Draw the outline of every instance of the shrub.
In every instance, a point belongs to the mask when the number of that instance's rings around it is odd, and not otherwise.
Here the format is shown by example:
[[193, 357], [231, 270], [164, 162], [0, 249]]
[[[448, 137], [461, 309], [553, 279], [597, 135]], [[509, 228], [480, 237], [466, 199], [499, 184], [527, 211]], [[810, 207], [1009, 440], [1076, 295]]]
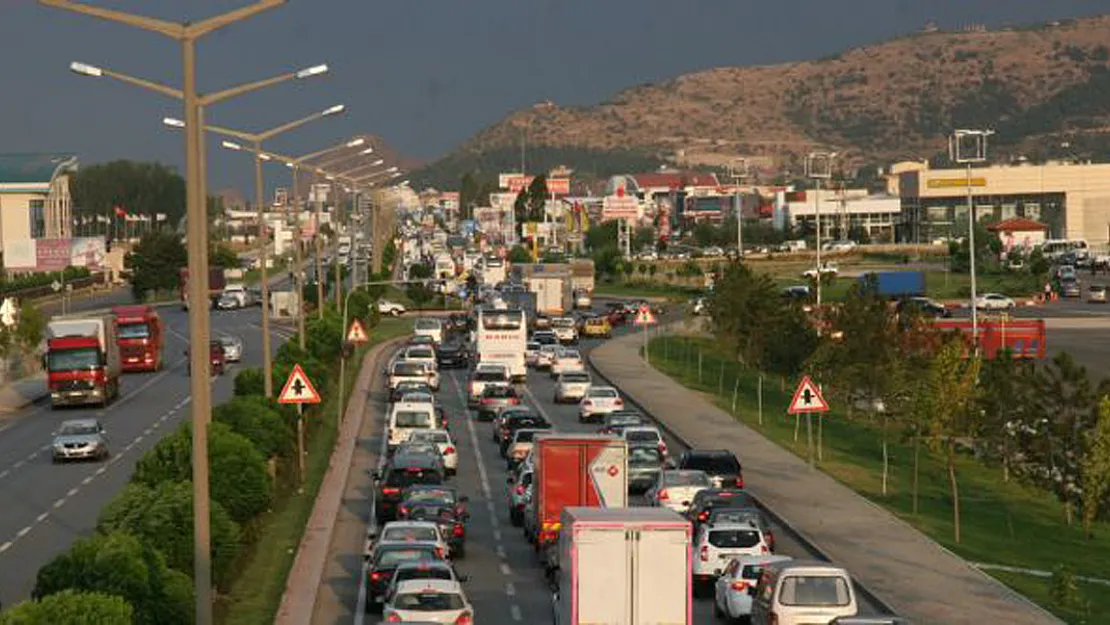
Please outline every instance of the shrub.
[[[136, 537], [123, 533], [97, 534], [74, 543], [70, 550], [59, 555], [39, 570], [32, 596], [38, 600], [68, 590], [100, 592], [120, 597], [132, 605], [135, 612], [135, 622], [168, 625], [192, 623], [193, 601], [191, 585], [183, 575], [168, 568], [164, 558], [153, 546], [144, 544]], [[188, 588], [179, 587], [180, 582], [173, 577], [184, 578]]]
[[73, 590], [64, 590], [35, 601], [23, 601], [0, 615], [0, 625], [117, 625], [121, 623], [131, 623], [134, 619], [134, 611], [131, 605], [121, 597], [98, 592], [85, 592]]
[[[164, 482], [153, 488], [140, 484], [130, 484], [112, 499], [101, 513], [97, 528], [104, 533], [119, 531], [132, 535], [160, 551], [165, 558], [168, 566], [191, 577], [193, 572], [193, 488], [191, 482]], [[229, 580], [229, 572], [240, 545], [239, 528], [221, 504], [212, 501], [210, 512], [211, 546], [213, 581], [219, 587], [226, 590]]]
[[[211, 498], [223, 505], [235, 522], [242, 524], [248, 522], [266, 509], [272, 497], [272, 485], [263, 457], [248, 439], [232, 431], [228, 425], [221, 423], [210, 423], [208, 436]], [[141, 457], [137, 463], [133, 481], [153, 487], [163, 482], [189, 481], [191, 477], [191, 463], [192, 443], [191, 424], [187, 423], [171, 435], [165, 438]]]
[[265, 386], [264, 373], [262, 368], [253, 367], [241, 370], [236, 376], [234, 380], [234, 395], [238, 397], [245, 396], [256, 395], [260, 396], [264, 394], [265, 390]]
[[232, 431], [245, 437], [252, 442], [260, 454], [266, 459], [278, 456], [287, 456], [291, 452], [294, 433], [279, 411], [266, 398], [259, 396], [237, 397], [228, 402], [217, 407], [213, 412], [213, 421], [228, 425]]

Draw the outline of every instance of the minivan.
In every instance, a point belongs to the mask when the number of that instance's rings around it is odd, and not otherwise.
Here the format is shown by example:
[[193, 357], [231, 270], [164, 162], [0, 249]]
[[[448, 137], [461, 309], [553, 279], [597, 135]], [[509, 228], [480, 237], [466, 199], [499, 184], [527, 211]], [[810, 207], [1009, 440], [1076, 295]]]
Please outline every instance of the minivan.
[[754, 589], [751, 621], [752, 625], [798, 625], [821, 622], [829, 622], [838, 617], [855, 616], [859, 611], [851, 577], [845, 569], [823, 562], [794, 560], [774, 563], [764, 568]]
[[417, 430], [428, 430], [435, 429], [438, 425], [438, 420], [433, 405], [429, 403], [422, 403], [399, 402], [392, 405], [388, 419], [388, 448], [392, 449], [403, 443], [407, 442], [413, 432]]

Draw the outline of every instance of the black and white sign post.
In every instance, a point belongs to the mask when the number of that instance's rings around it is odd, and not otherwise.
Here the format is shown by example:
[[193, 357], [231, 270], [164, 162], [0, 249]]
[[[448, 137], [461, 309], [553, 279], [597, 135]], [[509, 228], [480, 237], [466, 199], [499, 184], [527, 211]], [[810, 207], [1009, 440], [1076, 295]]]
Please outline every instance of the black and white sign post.
[[812, 413], [823, 413], [828, 411], [829, 407], [822, 395], [819, 387], [813, 382], [809, 376], [804, 376], [796, 390], [787, 412], [797, 417], [803, 414], [807, 415], [807, 438], [808, 462], [811, 469], [815, 467], [814, 446], [812, 424]]
[[278, 402], [284, 404], [297, 404], [298, 415], [297, 424], [297, 439], [298, 473], [299, 481], [303, 485], [305, 477], [305, 461], [303, 408], [304, 404], [318, 404], [322, 399], [299, 364], [295, 364], [278, 398]]
[[649, 363], [648, 344], [648, 327], [656, 322], [654, 315], [647, 304], [643, 304], [639, 309], [633, 324], [643, 327], [643, 347], [645, 363]]

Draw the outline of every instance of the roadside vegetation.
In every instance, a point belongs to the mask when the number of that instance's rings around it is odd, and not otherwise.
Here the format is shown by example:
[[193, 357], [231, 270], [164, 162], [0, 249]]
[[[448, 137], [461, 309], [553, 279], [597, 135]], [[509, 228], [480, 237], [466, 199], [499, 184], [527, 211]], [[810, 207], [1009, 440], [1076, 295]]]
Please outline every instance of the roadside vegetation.
[[971, 562], [1033, 570], [1025, 574], [983, 569], [1072, 623], [1101, 623], [1110, 620], [1109, 588], [1083, 578], [1110, 579], [1110, 382], [1097, 383], [1065, 353], [1046, 363], [1013, 359], [1005, 352], [995, 360], [980, 360], [962, 336], [938, 333], [913, 314], [900, 315], [867, 287], [853, 286], [843, 304], [815, 323], [798, 303], [783, 299], [774, 281], [739, 264], [727, 266], [708, 300], [714, 337], [659, 337], [648, 346], [653, 365], [688, 386], [703, 391], [742, 422], [800, 456], [808, 458], [807, 423], [785, 415], [798, 376], [809, 373], [823, 387], [834, 410], [812, 423], [822, 442], [816, 463], [821, 469]]

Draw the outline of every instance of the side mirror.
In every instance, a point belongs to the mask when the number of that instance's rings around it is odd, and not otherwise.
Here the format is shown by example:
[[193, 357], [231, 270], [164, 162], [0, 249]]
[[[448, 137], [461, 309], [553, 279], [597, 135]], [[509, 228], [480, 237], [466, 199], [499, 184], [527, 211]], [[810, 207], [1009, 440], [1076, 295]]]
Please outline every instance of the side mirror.
[[470, 576], [468, 575], [462, 574], [458, 574], [457, 577], [460, 582], [469, 582], [470, 580]]
[[511, 476], [510, 476], [506, 478], [506, 484], [510, 484], [510, 485], [514, 483], [514, 478]]

